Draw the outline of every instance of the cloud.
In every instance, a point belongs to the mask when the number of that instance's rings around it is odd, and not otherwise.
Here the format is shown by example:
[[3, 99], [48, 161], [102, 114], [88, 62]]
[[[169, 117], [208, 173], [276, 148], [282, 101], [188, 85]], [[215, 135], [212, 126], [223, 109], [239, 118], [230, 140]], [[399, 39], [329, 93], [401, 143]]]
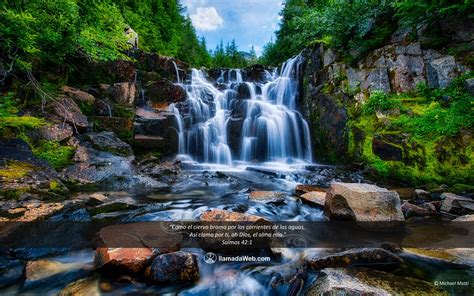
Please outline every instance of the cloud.
[[218, 13], [215, 7], [198, 7], [195, 13], [190, 16], [192, 22], [196, 29], [203, 31], [214, 31], [223, 26], [224, 21], [222, 17]]

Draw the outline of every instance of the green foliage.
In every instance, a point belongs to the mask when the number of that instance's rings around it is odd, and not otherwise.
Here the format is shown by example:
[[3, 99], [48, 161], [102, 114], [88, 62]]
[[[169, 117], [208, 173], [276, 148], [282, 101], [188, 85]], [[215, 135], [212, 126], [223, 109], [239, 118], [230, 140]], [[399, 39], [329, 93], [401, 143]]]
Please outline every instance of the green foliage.
[[12, 64], [13, 69], [30, 70], [40, 65], [51, 64], [61, 65], [68, 61], [68, 57], [84, 56], [97, 61], [107, 61], [127, 58], [126, 52], [129, 48], [126, 43], [125, 27], [129, 25], [139, 34], [139, 46], [144, 50], [172, 56], [196, 66], [210, 66], [210, 56], [206, 49], [205, 41], [198, 39], [189, 18], [182, 16], [183, 9], [178, 1], [162, 0], [119, 1], [105, 0], [101, 1], [91, 0], [31, 0], [29, 1], [1, 1], [0, 6], [0, 51], [8, 64]]
[[55, 141], [40, 141], [32, 150], [35, 156], [45, 160], [54, 168], [58, 170], [63, 168], [71, 164], [71, 160], [74, 154], [75, 148], [68, 146], [63, 146], [59, 143]]
[[414, 137], [438, 137], [455, 135], [462, 129], [470, 129], [474, 127], [474, 111], [473, 109], [474, 99], [467, 91], [464, 87], [464, 82], [466, 79], [474, 76], [472, 72], [457, 78], [445, 89], [431, 89], [425, 84], [419, 84], [416, 88], [416, 95], [425, 97], [427, 101], [431, 103], [423, 109], [422, 114], [408, 115], [404, 114], [393, 123], [399, 126], [402, 130], [413, 133]]
[[362, 110], [365, 115], [376, 113], [374, 112], [378, 111], [384, 111], [401, 107], [400, 101], [392, 96], [390, 96], [384, 92], [376, 90], [372, 92], [367, 102], [363, 106]]
[[449, 15], [459, 14], [463, 14], [467, 15], [473, 11], [473, 3], [469, 0], [448, 0], [450, 1], [442, 0], [402, 0], [400, 1], [395, 1], [393, 5], [396, 9], [396, 14], [399, 18], [402, 25], [407, 26], [415, 26], [421, 22], [425, 21], [429, 24], [444, 18]]
[[402, 0], [396, 1], [374, 0], [355, 0], [351, 1], [339, 0], [287, 0], [281, 13], [282, 19], [279, 29], [276, 33], [276, 40], [266, 45], [261, 59], [262, 63], [274, 65], [282, 62], [296, 54], [307, 46], [317, 43], [323, 43], [329, 45], [339, 52], [347, 61], [352, 62], [356, 61], [367, 52], [381, 46], [396, 29], [398, 25], [405, 27], [414, 27], [419, 24], [423, 23], [427, 24], [428, 31], [432, 31], [428, 42], [433, 46], [444, 44], [446, 40], [440, 37], [434, 24], [448, 16], [464, 17], [466, 22], [472, 22], [472, 15], [474, 11], [474, 6], [471, 0], [455, 0], [451, 1], [441, 0]]
[[212, 66], [216, 68], [241, 68], [246, 67], [248, 63], [242, 54], [238, 50], [238, 48], [234, 39], [224, 47], [222, 40], [221, 40], [220, 44], [216, 46], [216, 49], [212, 53]]
[[356, 50], [360, 54], [381, 44], [393, 31], [390, 15], [391, 5], [385, 1], [360, 0], [350, 1], [330, 1], [318, 0], [314, 1], [288, 0], [282, 12], [282, 22], [279, 29], [276, 33], [278, 39], [274, 42], [265, 46], [262, 61], [271, 64], [277, 64], [296, 54], [305, 47], [313, 43], [322, 42], [331, 46], [340, 51], [347, 52]]
[[46, 125], [46, 123], [43, 119], [31, 116], [17, 116], [18, 111], [17, 106], [12, 93], [8, 93], [0, 98], [0, 135], [6, 136], [4, 135], [12, 130], [15, 132], [22, 132], [26, 130], [40, 127]]

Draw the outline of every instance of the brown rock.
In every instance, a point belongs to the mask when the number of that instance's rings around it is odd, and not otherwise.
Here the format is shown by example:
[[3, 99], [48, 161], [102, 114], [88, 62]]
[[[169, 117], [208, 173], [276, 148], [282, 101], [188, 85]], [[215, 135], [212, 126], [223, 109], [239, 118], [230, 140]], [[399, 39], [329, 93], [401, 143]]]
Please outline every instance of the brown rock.
[[47, 126], [40, 128], [40, 133], [43, 139], [47, 140], [58, 141], [62, 141], [67, 139], [73, 135], [73, 131], [72, 127], [68, 124], [52, 124], [54, 125]]
[[53, 101], [49, 104], [49, 108], [53, 110], [51, 111], [58, 116], [64, 121], [68, 122], [73, 126], [80, 130], [84, 130], [89, 127], [89, 123], [86, 116], [82, 113], [78, 105], [71, 98], [64, 96], [60, 96]]
[[102, 269], [108, 272], [119, 273], [127, 273], [134, 274], [138, 273], [146, 268], [152, 260], [153, 254], [152, 249], [146, 247], [136, 248], [113, 248], [101, 247], [96, 250], [94, 261], [94, 267], [97, 269]]
[[225, 210], [214, 209], [214, 210], [207, 211], [201, 214], [200, 219], [201, 221], [212, 222], [250, 222], [267, 221], [266, 219], [253, 215], [227, 211]]
[[254, 201], [268, 203], [279, 203], [283, 202], [285, 198], [285, 194], [281, 192], [269, 191], [254, 191], [249, 194], [249, 199]]
[[302, 184], [298, 184], [295, 189], [295, 195], [298, 196], [299, 196], [305, 193], [312, 192], [326, 192], [326, 189], [316, 186], [312, 185]]
[[156, 81], [148, 83], [145, 88], [146, 88], [146, 94], [151, 102], [165, 102], [170, 103], [181, 102], [186, 99], [186, 93], [184, 89], [180, 86], [176, 85], [172, 82], [166, 79], [161, 79]]
[[410, 203], [406, 201], [402, 204], [401, 209], [404, 214], [406, 218], [413, 217], [423, 217], [431, 215], [431, 211], [427, 209], [421, 207]]
[[333, 183], [330, 188], [326, 196], [325, 208], [325, 212], [328, 217], [333, 220], [377, 221], [404, 221], [404, 217], [401, 208], [401, 203], [398, 194], [394, 191], [390, 191], [384, 188], [369, 184], [353, 183]]
[[89, 104], [93, 104], [95, 100], [94, 96], [86, 92], [82, 91], [78, 89], [67, 86], [63, 86], [62, 89], [63, 93], [75, 101]]
[[312, 192], [308, 192], [301, 195], [300, 197], [304, 204], [305, 203], [306, 203], [310, 205], [324, 208], [326, 196], [326, 192], [314, 191]]
[[112, 85], [103, 84], [99, 85], [100, 91], [120, 105], [127, 107], [133, 107], [135, 104], [137, 96], [137, 92], [135, 84], [131, 82], [124, 82], [120, 83], [116, 83]]

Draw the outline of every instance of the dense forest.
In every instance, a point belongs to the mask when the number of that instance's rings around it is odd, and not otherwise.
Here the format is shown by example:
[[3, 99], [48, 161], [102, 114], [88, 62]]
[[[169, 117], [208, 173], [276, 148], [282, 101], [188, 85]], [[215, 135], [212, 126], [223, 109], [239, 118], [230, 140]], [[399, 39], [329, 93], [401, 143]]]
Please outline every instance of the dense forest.
[[31, 69], [41, 64], [60, 64], [68, 62], [68, 58], [80, 56], [97, 61], [107, 61], [119, 59], [127, 59], [127, 39], [123, 29], [129, 26], [138, 33], [140, 50], [154, 52], [167, 56], [171, 56], [195, 66], [217, 66], [240, 67], [245, 65], [246, 61], [234, 42], [228, 43], [226, 47], [222, 44], [213, 51], [207, 51], [205, 39], [198, 37], [184, 7], [176, 0], [166, 0], [114, 1], [76, 0], [34, 0], [30, 1], [3, 1], [0, 5], [0, 51], [11, 69]]
[[[434, 0], [404, 0], [392, 1], [354, 0], [350, 1], [340, 0], [287, 0], [281, 13], [282, 19], [279, 29], [276, 33], [276, 40], [266, 45], [260, 62], [271, 65], [276, 65], [296, 54], [307, 46], [320, 42], [329, 45], [345, 55], [349, 61], [357, 60], [369, 51], [381, 46], [399, 26], [406, 27], [415, 27], [421, 24], [429, 25], [433, 37], [437, 35], [439, 28], [439, 21], [450, 15], [457, 15], [467, 22], [472, 22], [474, 6], [471, 0]], [[432, 41], [431, 46], [442, 46], [445, 40], [439, 38]]]

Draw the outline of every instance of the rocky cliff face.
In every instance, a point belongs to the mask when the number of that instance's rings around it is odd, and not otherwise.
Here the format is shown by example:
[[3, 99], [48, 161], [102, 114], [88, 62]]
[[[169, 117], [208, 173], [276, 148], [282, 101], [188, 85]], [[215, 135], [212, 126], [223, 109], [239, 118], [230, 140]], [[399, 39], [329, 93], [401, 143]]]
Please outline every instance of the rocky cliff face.
[[[456, 22], [446, 23], [444, 33], [451, 39], [447, 44], [448, 49], [431, 49], [421, 29], [418, 33], [418, 38], [413, 38], [413, 32], [401, 29], [395, 32], [385, 46], [371, 52], [356, 64], [347, 63], [330, 48], [322, 44], [318, 44], [301, 52], [305, 60], [302, 68], [300, 100], [300, 109], [309, 122], [312, 134], [313, 148], [315, 159], [322, 162], [338, 163], [368, 161], [384, 162], [384, 171], [390, 171], [396, 167], [398, 172], [416, 170], [418, 174], [432, 174], [433, 179], [447, 177], [442, 167], [450, 171], [455, 167], [464, 169], [472, 167], [471, 146], [469, 142], [472, 138], [472, 131], [462, 131], [458, 136], [445, 138], [437, 142], [426, 145], [420, 141], [414, 141], [412, 135], [390, 125], [390, 120], [400, 115], [400, 108], [383, 112], [377, 112], [376, 116], [370, 118], [362, 116], [360, 110], [374, 91], [380, 91], [390, 94], [412, 94], [417, 85], [425, 85], [429, 88], [446, 88], [456, 78], [471, 71], [474, 42], [474, 30], [471, 26], [463, 29], [462, 33], [453, 34]], [[430, 165], [437, 169], [426, 169]]]

